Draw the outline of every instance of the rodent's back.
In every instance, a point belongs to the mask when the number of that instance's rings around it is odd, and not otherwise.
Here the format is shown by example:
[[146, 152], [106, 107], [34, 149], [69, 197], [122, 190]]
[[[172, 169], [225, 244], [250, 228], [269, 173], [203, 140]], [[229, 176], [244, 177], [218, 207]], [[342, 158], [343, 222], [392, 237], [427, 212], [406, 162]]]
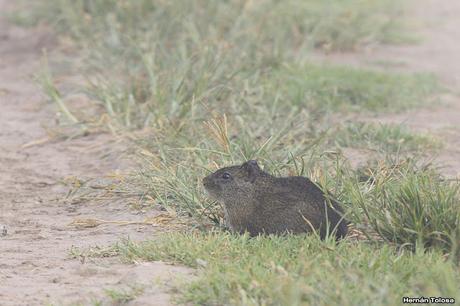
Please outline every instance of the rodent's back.
[[321, 237], [324, 238], [328, 231], [336, 230], [335, 234], [337, 238], [343, 238], [347, 233], [347, 222], [343, 217], [343, 211], [340, 206], [340, 204], [329, 195], [325, 196], [323, 191], [315, 184], [305, 177], [298, 176], [292, 177], [272, 177], [255, 183], [260, 186], [255, 189], [263, 192], [256, 193], [257, 200], [255, 201], [261, 206], [255, 211], [261, 211], [265, 210], [272, 211], [272, 215], [278, 218], [285, 218], [290, 227], [294, 228], [295, 232], [306, 231], [311, 231], [311, 226], [318, 230]]

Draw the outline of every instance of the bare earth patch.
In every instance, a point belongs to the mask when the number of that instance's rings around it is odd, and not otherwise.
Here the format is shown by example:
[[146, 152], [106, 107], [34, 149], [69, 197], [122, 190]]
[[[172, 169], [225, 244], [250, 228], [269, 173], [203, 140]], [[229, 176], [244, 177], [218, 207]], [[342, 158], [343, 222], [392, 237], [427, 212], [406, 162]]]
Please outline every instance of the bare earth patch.
[[[105, 289], [128, 290], [132, 286], [143, 289], [131, 305], [170, 305], [168, 283], [179, 274], [188, 274], [187, 269], [162, 263], [144, 263], [137, 265], [124, 264], [115, 258], [80, 261], [70, 258], [71, 246], [86, 248], [97, 245], [106, 245], [116, 242], [122, 237], [129, 237], [134, 240], [148, 238], [156, 230], [150, 225], [102, 225], [92, 228], [78, 229], [68, 224], [79, 218], [96, 218], [106, 220], [141, 221], [148, 217], [155, 216], [155, 211], [144, 215], [129, 209], [128, 205], [118, 202], [65, 203], [63, 199], [68, 188], [60, 183], [65, 177], [102, 177], [128, 165], [113, 154], [106, 155], [114, 140], [107, 134], [92, 135], [71, 140], [40, 142], [48, 136], [42, 124], [49, 124], [54, 120], [53, 105], [48, 105], [31, 77], [40, 69], [41, 49], [52, 49], [55, 43], [51, 34], [45, 29], [22, 29], [9, 24], [4, 17], [0, 17], [0, 198], [0, 305], [86, 304], [98, 302], [111, 303]], [[8, 1], [0, 1], [0, 12], [4, 12]]]

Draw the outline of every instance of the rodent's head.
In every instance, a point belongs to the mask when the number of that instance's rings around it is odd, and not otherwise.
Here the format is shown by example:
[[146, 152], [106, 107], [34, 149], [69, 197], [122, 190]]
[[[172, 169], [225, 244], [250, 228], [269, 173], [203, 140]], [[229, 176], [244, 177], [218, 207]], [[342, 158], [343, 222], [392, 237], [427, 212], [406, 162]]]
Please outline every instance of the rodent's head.
[[203, 180], [203, 185], [208, 193], [217, 200], [227, 202], [232, 199], [238, 200], [238, 197], [250, 196], [255, 189], [254, 184], [258, 177], [264, 174], [255, 160], [250, 160], [239, 166], [233, 166], [222, 168], [207, 176]]

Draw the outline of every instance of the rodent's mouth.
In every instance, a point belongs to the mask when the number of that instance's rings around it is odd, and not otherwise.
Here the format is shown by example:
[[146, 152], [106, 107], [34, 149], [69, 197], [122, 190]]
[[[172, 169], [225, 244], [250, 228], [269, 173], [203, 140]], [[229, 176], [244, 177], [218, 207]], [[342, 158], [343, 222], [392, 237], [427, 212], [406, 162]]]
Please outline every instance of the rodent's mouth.
[[203, 178], [202, 183], [206, 191], [209, 191], [210, 187], [211, 187], [212, 183], [208, 177], [204, 177], [206, 178]]
[[212, 197], [216, 198], [216, 194], [215, 192], [217, 187], [209, 177], [205, 177], [204, 179], [203, 177], [202, 183], [206, 192]]

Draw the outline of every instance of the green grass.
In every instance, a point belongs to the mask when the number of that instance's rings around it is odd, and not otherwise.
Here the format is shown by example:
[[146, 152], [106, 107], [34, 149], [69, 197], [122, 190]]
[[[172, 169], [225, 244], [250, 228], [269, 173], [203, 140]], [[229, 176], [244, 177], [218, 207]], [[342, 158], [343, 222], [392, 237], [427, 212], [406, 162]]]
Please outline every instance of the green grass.
[[355, 68], [325, 65], [300, 65], [290, 65], [283, 69], [274, 70], [271, 82], [275, 84], [272, 91], [279, 95], [292, 105], [301, 106], [311, 109], [316, 109], [340, 112], [353, 111], [357, 112], [366, 111], [376, 111], [395, 112], [408, 109], [432, 101], [437, 85], [436, 80], [432, 75], [416, 74], [394, 74]]
[[[394, 75], [372, 71], [362, 71], [344, 67], [320, 66], [308, 63], [312, 48], [346, 50], [362, 45], [381, 43], [389, 40], [390, 32], [399, 31], [402, 11], [400, 3], [394, 0], [376, 1], [357, 0], [337, 1], [284, 1], [280, 3], [270, 0], [257, 2], [237, 1], [191, 1], [186, 4], [180, 1], [77, 1], [46, 0], [37, 5], [36, 14], [44, 16], [65, 36], [70, 36], [83, 58], [81, 72], [88, 80], [88, 85], [80, 89], [101, 106], [109, 117], [111, 125], [132, 128], [157, 126], [174, 122], [181, 125], [183, 120], [200, 120], [210, 117], [210, 112], [256, 115], [260, 108], [269, 109], [272, 116], [287, 117], [289, 108], [294, 113], [303, 108], [311, 112], [365, 111], [374, 110], [393, 112], [430, 102], [436, 83], [432, 77], [421, 75]], [[56, 92], [50, 97], [56, 101]], [[78, 121], [88, 121], [86, 117]]]
[[430, 135], [415, 133], [411, 131], [403, 125], [367, 123], [361, 122], [347, 122], [337, 128], [337, 132], [332, 134], [331, 140], [342, 147], [364, 148], [376, 150], [381, 152], [400, 153], [402, 152], [431, 151], [441, 148], [441, 141]]
[[456, 180], [446, 180], [431, 165], [424, 165], [412, 158], [404, 160], [389, 162], [382, 161], [375, 166], [367, 168], [364, 175], [356, 175], [355, 179], [345, 178], [342, 189], [342, 199], [348, 203], [349, 218], [370, 237], [373, 230], [381, 239], [413, 249], [419, 248], [423, 249], [436, 248], [450, 252], [453, 257], [460, 255], [458, 248], [460, 244], [460, 182]]
[[169, 234], [153, 240], [140, 243], [126, 242], [118, 246], [121, 255], [128, 260], [164, 260], [197, 268], [199, 277], [181, 290], [182, 294], [182, 302], [189, 302], [195, 305], [341, 305], [399, 305], [403, 296], [438, 296], [460, 298], [459, 274], [457, 269], [438, 252], [424, 252], [420, 250], [414, 253], [382, 244], [372, 244], [348, 240], [336, 244], [331, 241], [324, 242], [310, 236], [266, 237], [257, 237], [252, 239], [247, 236], [238, 236], [220, 232], [206, 233]]
[[[416, 74], [394, 74], [336, 66], [309, 64], [296, 65], [287, 63], [264, 70], [260, 67], [254, 67], [252, 72], [236, 71], [228, 58], [228, 62], [208, 63], [206, 59], [199, 59], [175, 70], [170, 67], [159, 67], [152, 63], [138, 62], [132, 64], [131, 68], [138, 66], [138, 76], [125, 75], [126, 80], [120, 80], [116, 76], [108, 82], [102, 74], [94, 73], [97, 80], [81, 90], [103, 108], [113, 126], [133, 129], [140, 128], [173, 125], [169, 128], [197, 125], [197, 121], [208, 119], [215, 114], [226, 114], [230, 118], [235, 118], [241, 122], [245, 121], [249, 128], [253, 129], [249, 122], [257, 122], [260, 126], [255, 130], [270, 129], [267, 125], [271, 120], [278, 127], [300, 112], [309, 112], [307, 120], [318, 126], [326, 115], [340, 113], [398, 112], [419, 106], [427, 105], [435, 101], [435, 95], [440, 90], [436, 80], [432, 75]], [[41, 81], [47, 92], [53, 89], [50, 99], [59, 103], [59, 107], [72, 123], [98, 121], [94, 118], [75, 118], [71, 111], [72, 106], [67, 107], [63, 104], [61, 96], [48, 76]], [[334, 126], [333, 121], [322, 128]], [[160, 82], [158, 75], [162, 76]]]
[[142, 294], [144, 291], [143, 287], [138, 285], [131, 285], [129, 288], [125, 289], [115, 289], [113, 288], [104, 290], [106, 294], [114, 305], [123, 305], [133, 300], [138, 296]]
[[[97, 1], [79, 0], [70, 2], [59, 0], [47, 0], [34, 5], [35, 15], [26, 10], [21, 10], [14, 15], [16, 19], [25, 23], [29, 19], [33, 22], [39, 17], [48, 18], [57, 23], [59, 29], [82, 41], [90, 39], [103, 39], [105, 43], [116, 47], [131, 39], [143, 38], [150, 33], [151, 37], [169, 37], [169, 41], [173, 41], [179, 37], [188, 38], [191, 44], [204, 38], [229, 41], [248, 50], [260, 45], [268, 48], [275, 54], [288, 50], [298, 53], [313, 47], [328, 50], [349, 50], [361, 47], [399, 40], [404, 32], [404, 6], [399, 1], [391, 0], [374, 1], [368, 0], [347, 0], [343, 1], [331, 0], [324, 1], [318, 0], [305, 1], [291, 0], [280, 2], [272, 0], [265, 0], [254, 2], [238, 0], [212, 2], [201, 0], [184, 2], [176, 0], [166, 2], [143, 0], [133, 2], [129, 1], [101, 0]], [[110, 37], [104, 37], [101, 33], [109, 33]], [[123, 33], [129, 33], [131, 37], [124, 37]]]

